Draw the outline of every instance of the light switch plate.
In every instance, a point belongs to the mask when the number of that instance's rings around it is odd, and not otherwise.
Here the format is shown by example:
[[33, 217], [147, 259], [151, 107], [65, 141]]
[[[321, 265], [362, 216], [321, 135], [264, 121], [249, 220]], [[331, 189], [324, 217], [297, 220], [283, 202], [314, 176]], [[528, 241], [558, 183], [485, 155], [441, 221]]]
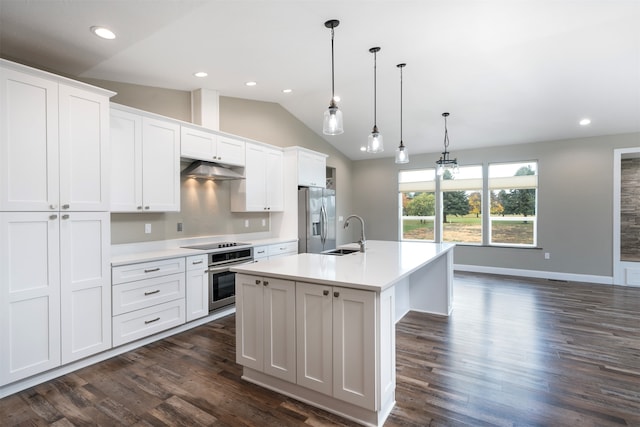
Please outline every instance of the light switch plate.
[[150, 234], [152, 229], [151, 224], [145, 224], [145, 234]]

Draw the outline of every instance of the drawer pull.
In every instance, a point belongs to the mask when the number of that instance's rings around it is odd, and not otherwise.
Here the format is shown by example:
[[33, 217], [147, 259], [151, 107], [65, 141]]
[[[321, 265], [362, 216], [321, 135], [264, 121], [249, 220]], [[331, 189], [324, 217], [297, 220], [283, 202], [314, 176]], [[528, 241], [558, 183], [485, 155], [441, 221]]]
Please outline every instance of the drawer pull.
[[329, 291], [327, 290], [323, 290], [323, 295], [325, 296], [329, 295]]
[[339, 292], [334, 292], [334, 297], [338, 298], [340, 294]]
[[196, 265], [204, 263], [203, 262], [203, 260], [198, 260], [200, 261], [194, 261], [193, 260], [192, 265]]
[[267, 281], [265, 281], [263, 282], [264, 286], [268, 286], [269, 282]]
[[160, 270], [160, 267], [156, 267], [156, 268], [149, 269], [145, 269], [144, 272], [146, 273], [155, 272]]
[[146, 296], [158, 293], [161, 291], [159, 290], [156, 290], [152, 291], [148, 291], [143, 294]]
[[262, 282], [260, 280], [256, 279], [255, 282], [256, 285], [258, 285]]
[[143, 323], [148, 324], [158, 321], [159, 319], [160, 321], [160, 317], [157, 317], [157, 318], [150, 320], [148, 320]]

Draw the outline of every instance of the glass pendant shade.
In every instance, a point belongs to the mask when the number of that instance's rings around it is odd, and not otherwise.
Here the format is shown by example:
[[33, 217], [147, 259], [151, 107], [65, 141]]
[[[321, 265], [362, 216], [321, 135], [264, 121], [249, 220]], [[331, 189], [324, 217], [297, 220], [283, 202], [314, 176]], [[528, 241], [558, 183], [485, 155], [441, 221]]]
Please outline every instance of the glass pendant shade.
[[400, 146], [396, 149], [395, 156], [395, 163], [398, 164], [402, 164], [409, 163], [409, 153], [407, 148], [401, 142]]
[[342, 111], [336, 106], [330, 106], [324, 113], [323, 129], [323, 133], [327, 135], [338, 135], [344, 133], [343, 124], [343, 120]]
[[374, 128], [371, 134], [369, 134], [367, 144], [367, 153], [379, 153], [384, 151], [383, 140], [383, 136], [378, 132], [377, 127], [374, 126]]

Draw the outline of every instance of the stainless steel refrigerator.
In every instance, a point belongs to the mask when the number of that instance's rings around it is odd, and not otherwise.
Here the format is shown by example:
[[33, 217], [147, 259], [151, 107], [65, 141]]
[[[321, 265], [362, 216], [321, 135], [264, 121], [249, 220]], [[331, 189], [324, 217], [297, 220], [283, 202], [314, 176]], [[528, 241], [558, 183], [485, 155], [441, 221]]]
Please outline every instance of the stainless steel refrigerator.
[[335, 249], [336, 245], [336, 203], [335, 190], [316, 187], [309, 187], [298, 189], [298, 221], [299, 253], [319, 253], [326, 250]]

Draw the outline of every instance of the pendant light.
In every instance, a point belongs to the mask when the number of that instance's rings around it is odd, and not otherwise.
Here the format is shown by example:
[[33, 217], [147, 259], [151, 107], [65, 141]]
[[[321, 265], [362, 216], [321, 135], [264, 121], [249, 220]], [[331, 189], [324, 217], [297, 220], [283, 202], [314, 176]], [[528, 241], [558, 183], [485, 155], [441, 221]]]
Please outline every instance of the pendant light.
[[324, 26], [331, 29], [331, 65], [332, 87], [332, 95], [328, 109], [324, 112], [323, 133], [329, 135], [338, 135], [343, 133], [343, 122], [342, 113], [337, 106], [335, 100], [334, 77], [334, 28], [339, 25], [339, 20], [334, 19], [325, 22]]
[[404, 146], [402, 137], [403, 135], [402, 131], [403, 117], [402, 111], [403, 99], [403, 84], [402, 71], [406, 64], [402, 63], [397, 65], [400, 70], [400, 146], [396, 149], [395, 158], [395, 163], [400, 164], [409, 163], [409, 154], [408, 149]]
[[442, 155], [438, 161], [436, 161], [437, 167], [437, 173], [439, 176], [443, 174], [446, 169], [450, 169], [453, 173], [457, 173], [458, 169], [458, 164], [456, 158], [450, 160], [450, 154], [448, 151], [449, 141], [447, 125], [447, 118], [450, 114], [447, 112], [441, 113], [444, 118], [445, 125], [444, 144], [444, 152], [441, 153]]
[[376, 122], [376, 79], [376, 70], [377, 54], [380, 50], [380, 47], [373, 47], [368, 50], [374, 54], [374, 124], [372, 132], [368, 137], [367, 148], [366, 152], [373, 153], [379, 153], [384, 151], [383, 142], [383, 136], [379, 133]]

